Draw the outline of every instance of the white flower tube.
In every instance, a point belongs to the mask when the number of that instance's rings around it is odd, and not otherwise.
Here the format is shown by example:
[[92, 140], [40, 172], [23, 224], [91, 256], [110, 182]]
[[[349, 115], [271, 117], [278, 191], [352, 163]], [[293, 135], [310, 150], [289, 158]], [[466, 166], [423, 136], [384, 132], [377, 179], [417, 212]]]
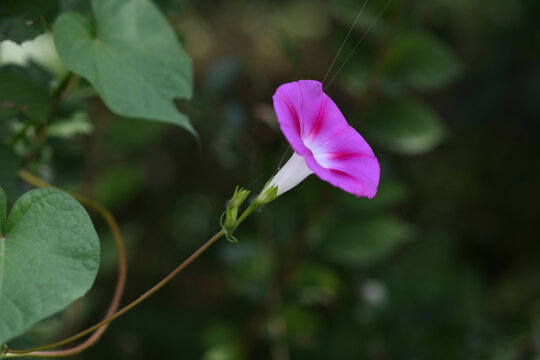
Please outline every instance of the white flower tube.
[[267, 189], [277, 185], [277, 196], [282, 194], [291, 189], [297, 185], [313, 172], [307, 165], [304, 157], [295, 152], [285, 165], [281, 168], [268, 185]]

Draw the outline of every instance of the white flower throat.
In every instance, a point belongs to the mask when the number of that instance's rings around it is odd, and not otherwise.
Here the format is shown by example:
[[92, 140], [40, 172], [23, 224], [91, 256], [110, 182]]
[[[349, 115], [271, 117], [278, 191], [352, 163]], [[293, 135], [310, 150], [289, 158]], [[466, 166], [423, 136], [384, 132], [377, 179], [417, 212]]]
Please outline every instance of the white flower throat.
[[267, 187], [277, 186], [277, 196], [282, 194], [291, 189], [297, 185], [313, 172], [307, 165], [304, 157], [294, 152], [292, 156], [273, 178]]

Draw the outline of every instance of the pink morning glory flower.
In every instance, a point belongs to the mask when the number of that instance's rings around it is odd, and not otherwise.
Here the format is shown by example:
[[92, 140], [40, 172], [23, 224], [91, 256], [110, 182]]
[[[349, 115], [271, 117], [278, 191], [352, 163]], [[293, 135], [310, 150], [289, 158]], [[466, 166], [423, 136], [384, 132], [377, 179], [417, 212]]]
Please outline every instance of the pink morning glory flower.
[[376, 194], [379, 181], [380, 169], [378, 161], [369, 145], [357, 131], [349, 125], [335, 103], [324, 93], [320, 82], [311, 80], [302, 80], [281, 85], [277, 90], [273, 97], [274, 108], [282, 131], [294, 151], [293, 155], [270, 182], [266, 188], [277, 186], [277, 197], [289, 190], [313, 173], [323, 180], [333, 185], [359, 197], [373, 198]]

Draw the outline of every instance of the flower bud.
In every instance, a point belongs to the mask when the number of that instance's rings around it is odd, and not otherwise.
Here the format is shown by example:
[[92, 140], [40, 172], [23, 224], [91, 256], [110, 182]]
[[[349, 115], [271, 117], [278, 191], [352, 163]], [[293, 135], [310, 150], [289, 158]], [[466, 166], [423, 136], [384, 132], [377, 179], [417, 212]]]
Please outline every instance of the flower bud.
[[228, 208], [239, 208], [249, 195], [250, 191], [237, 186], [233, 195], [233, 196], [228, 205]]
[[[222, 216], [221, 225], [227, 239], [232, 242], [237, 242], [236, 238], [232, 235], [236, 227], [237, 219], [239, 208], [249, 195], [250, 191], [244, 189], [237, 186], [233, 195], [233, 196], [229, 202], [225, 211]], [[223, 216], [225, 216], [225, 220], [223, 220]]]

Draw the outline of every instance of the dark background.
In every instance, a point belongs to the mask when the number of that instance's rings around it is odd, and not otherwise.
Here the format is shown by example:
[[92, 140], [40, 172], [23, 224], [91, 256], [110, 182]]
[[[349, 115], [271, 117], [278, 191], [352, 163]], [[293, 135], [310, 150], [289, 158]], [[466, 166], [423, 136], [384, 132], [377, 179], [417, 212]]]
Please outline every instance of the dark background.
[[[540, 237], [538, 233], [540, 198], [540, 1], [463, 0], [393, 1], [326, 90], [352, 125], [370, 142], [382, 168], [379, 194], [372, 200], [354, 198], [313, 176], [247, 220], [236, 233], [239, 244], [221, 240], [163, 290], [113, 323], [101, 341], [78, 358], [85, 359], [422, 359], [540, 359]], [[129, 270], [125, 304], [153, 285], [219, 229], [219, 217], [237, 184], [257, 193], [291, 152], [275, 121], [270, 97], [280, 84], [300, 79], [322, 80], [363, 3], [359, 1], [184, 1], [164, 0], [159, 3], [195, 63], [194, 101], [178, 103], [200, 133], [200, 143], [181, 128], [147, 121], [117, 118], [92, 94], [64, 103], [59, 111], [69, 114], [76, 105], [94, 127], [90, 134], [50, 137], [36, 158], [33, 169], [56, 185], [90, 196], [107, 206], [117, 217], [129, 248]], [[21, 347], [42, 344], [73, 333], [101, 318], [114, 287], [116, 265], [113, 243], [107, 227], [96, 217], [96, 225], [102, 241], [102, 266], [96, 284], [87, 297], [12, 344]], [[384, 6], [386, 1], [369, 1], [328, 78], [332, 77]], [[90, 87], [82, 81], [80, 92]]]

